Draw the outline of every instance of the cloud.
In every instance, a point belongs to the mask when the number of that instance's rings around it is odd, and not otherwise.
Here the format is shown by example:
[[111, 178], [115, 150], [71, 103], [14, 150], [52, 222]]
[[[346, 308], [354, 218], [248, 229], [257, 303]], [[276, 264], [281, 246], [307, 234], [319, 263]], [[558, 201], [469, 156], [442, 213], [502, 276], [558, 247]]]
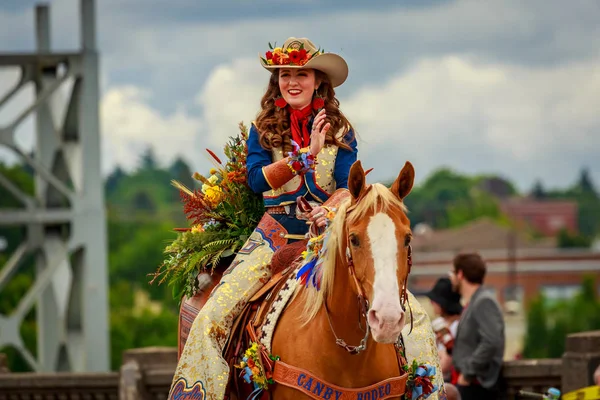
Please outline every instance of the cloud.
[[198, 134], [202, 128], [202, 122], [180, 109], [168, 115], [163, 115], [157, 110], [150, 107], [147, 103], [151, 95], [149, 92], [133, 86], [123, 86], [109, 89], [102, 98], [101, 107], [101, 123], [104, 160], [102, 170], [107, 171], [117, 163], [127, 170], [133, 169], [138, 163], [140, 154], [146, 149], [148, 145], [152, 145], [158, 158], [164, 162], [172, 162], [176, 156], [181, 155], [190, 161], [198, 156]]
[[251, 57], [264, 50], [268, 41], [282, 41], [289, 36], [308, 36], [329, 51], [339, 52], [347, 58], [351, 68], [351, 77], [340, 93], [350, 93], [366, 83], [381, 83], [399, 70], [411, 68], [422, 59], [452, 55], [475, 58], [485, 62], [543, 66], [569, 63], [573, 61], [593, 58], [600, 39], [600, 9], [588, 1], [574, 1], [566, 11], [561, 1], [533, 0], [529, 2], [510, 0], [487, 4], [466, 0], [434, 3], [426, 7], [386, 7], [360, 10], [351, 7], [336, 11], [335, 24], [331, 24], [330, 14], [312, 10], [310, 30], [306, 28], [306, 16], [291, 13], [285, 18], [278, 18], [271, 12], [226, 20], [202, 21], [193, 10], [187, 10], [189, 16], [176, 18], [160, 8], [147, 8], [143, 14], [135, 14], [128, 3], [100, 3], [99, 8], [99, 40], [103, 63], [112, 84], [132, 84], [151, 87], [156, 94], [153, 106], [166, 110], [170, 109], [172, 97], [191, 102], [196, 94], [196, 89], [217, 66], [242, 57]]
[[[341, 98], [341, 105], [360, 135], [360, 157], [367, 166], [375, 168], [371, 176], [372, 181], [393, 178], [407, 159], [415, 164], [420, 179], [443, 164], [467, 173], [495, 173], [513, 178], [522, 189], [527, 189], [538, 176], [548, 182], [573, 182], [582, 163], [587, 163], [594, 176], [600, 174], [600, 163], [595, 155], [600, 146], [600, 136], [593, 135], [600, 127], [595, 105], [600, 104], [600, 73], [596, 67], [598, 60], [548, 68], [530, 68], [501, 64], [486, 64], [456, 55], [424, 60], [409, 70], [397, 73], [384, 83], [377, 85], [366, 85], [350, 95]], [[161, 160], [172, 160], [178, 153], [190, 160], [193, 168], [201, 171], [209, 166], [202, 155], [206, 146], [219, 152], [227, 138], [236, 133], [238, 122], [250, 123], [259, 109], [259, 100], [265, 89], [268, 76], [252, 59], [239, 59], [216, 67], [208, 76], [204, 85], [197, 92], [194, 111], [181, 109], [165, 116], [148, 105], [150, 94], [134, 87], [111, 88], [102, 99], [102, 123], [109, 165], [117, 162], [130, 169], [137, 161], [137, 157], [147, 143], [154, 145]]]
[[[377, 168], [370, 177], [380, 179], [396, 174], [397, 166], [382, 163], [417, 159], [419, 176], [444, 163], [469, 172], [502, 171], [526, 188], [537, 175], [559, 186], [573, 180], [580, 165], [588, 164], [597, 177], [598, 162], [594, 156], [597, 139], [591, 135], [600, 119], [590, 105], [597, 101], [597, 76], [592, 67], [600, 58], [597, 48], [600, 43], [600, 8], [593, 2], [575, 0], [566, 8], [561, 0], [504, 1], [482, 4], [473, 0], [435, 1], [408, 7], [395, 7], [391, 2], [366, 9], [354, 1], [342, 10], [331, 2], [300, 15], [289, 11], [283, 19], [268, 1], [252, 6], [254, 13], [240, 7], [193, 5], [165, 5], [156, 1], [139, 11], [141, 0], [130, 2], [111, 0], [97, 2], [99, 43], [102, 77], [102, 118], [107, 166], [117, 161], [133, 166], [132, 154], [142, 149], [144, 139], [156, 144], [166, 159], [180, 152], [199, 169], [204, 168], [201, 154], [203, 147], [220, 148], [240, 120], [248, 122], [254, 117], [267, 79], [253, 57], [271, 40], [283, 41], [287, 36], [308, 36], [328, 50], [339, 52], [349, 61], [351, 72], [348, 82], [338, 90], [342, 105], [362, 136], [361, 155]], [[0, 12], [0, 36], [12, 38], [0, 44], [4, 49], [23, 50], [34, 48], [33, 9], [13, 8]], [[78, 48], [78, 2], [74, 0], [53, 0], [51, 4], [53, 48], [74, 49]], [[328, 7], [337, 7], [334, 25]], [[206, 21], [208, 15], [220, 16], [216, 21]], [[311, 29], [307, 30], [306, 15], [310, 15]], [[172, 125], [185, 134], [173, 133]], [[140, 126], [148, 131], [139, 136]], [[170, 144], [163, 141], [173, 135]]]
[[396, 75], [381, 85], [369, 85], [357, 91], [342, 102], [342, 107], [366, 142], [362, 147], [362, 154], [368, 166], [375, 167], [372, 179], [385, 179], [394, 175], [406, 159], [413, 161], [422, 177], [441, 165], [447, 165], [469, 173], [491, 172], [509, 176], [516, 180], [521, 188], [528, 188], [537, 177], [553, 183], [573, 181], [582, 163], [587, 163], [595, 176], [600, 175], [600, 162], [595, 155], [600, 148], [600, 136], [593, 134], [600, 129], [597, 107], [600, 102], [600, 71], [597, 66], [600, 59], [547, 68], [531, 68], [502, 64], [486, 64], [455, 55], [423, 60], [408, 71]]
[[135, 167], [143, 150], [150, 144], [155, 149], [158, 157], [165, 162], [171, 162], [176, 156], [181, 156], [189, 162], [194, 169], [201, 171], [209, 166], [205, 156], [205, 148], [210, 148], [219, 154], [228, 137], [237, 135], [239, 121], [243, 122], [248, 126], [255, 116], [258, 109], [259, 101], [266, 84], [267, 73], [256, 67], [255, 60], [241, 59], [228, 64], [219, 65], [209, 74], [203, 87], [198, 88], [194, 104], [187, 108], [179, 106], [175, 112], [165, 115], [151, 106], [151, 93], [134, 86], [125, 86], [108, 89], [102, 100], [102, 127], [104, 147], [104, 160], [105, 170], [110, 170], [116, 163], [129, 170]]
[[204, 88], [196, 97], [196, 101], [203, 111], [203, 119], [205, 123], [205, 136], [207, 144], [221, 147], [227, 138], [235, 135], [238, 122], [244, 122], [248, 127], [256, 116], [260, 106], [260, 100], [267, 86], [269, 73], [258, 66], [255, 59], [240, 59], [227, 64], [217, 66], [207, 78]]

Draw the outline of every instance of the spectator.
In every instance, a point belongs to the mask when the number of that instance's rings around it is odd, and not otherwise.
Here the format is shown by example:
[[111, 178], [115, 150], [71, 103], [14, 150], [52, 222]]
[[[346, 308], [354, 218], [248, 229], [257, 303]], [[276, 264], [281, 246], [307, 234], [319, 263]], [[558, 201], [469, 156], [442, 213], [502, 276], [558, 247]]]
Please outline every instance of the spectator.
[[594, 381], [597, 386], [600, 386], [600, 364], [596, 369], [594, 373]]
[[438, 317], [431, 322], [436, 335], [441, 367], [443, 372], [445, 381], [450, 383], [452, 372], [452, 361], [451, 359], [452, 349], [456, 335], [458, 324], [463, 308], [460, 302], [460, 294], [453, 290], [451, 279], [444, 277], [439, 279], [431, 290], [425, 295], [430, 299], [434, 312]]
[[465, 307], [458, 328], [452, 354], [454, 367], [458, 373], [456, 384], [463, 400], [480, 399], [492, 400], [498, 398], [498, 382], [503, 361], [505, 342], [504, 322], [500, 306], [494, 296], [482, 287], [486, 273], [486, 264], [478, 253], [458, 254], [454, 260], [454, 266], [451, 279], [456, 290], [461, 294]]

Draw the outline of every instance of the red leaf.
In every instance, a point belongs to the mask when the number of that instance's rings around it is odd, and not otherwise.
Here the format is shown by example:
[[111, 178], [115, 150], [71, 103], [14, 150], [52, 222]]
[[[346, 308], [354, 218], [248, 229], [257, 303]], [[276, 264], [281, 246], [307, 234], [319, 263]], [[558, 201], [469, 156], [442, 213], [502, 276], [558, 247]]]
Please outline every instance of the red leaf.
[[216, 156], [216, 154], [209, 149], [206, 149], [207, 152], [220, 164], [222, 164], [221, 160]]

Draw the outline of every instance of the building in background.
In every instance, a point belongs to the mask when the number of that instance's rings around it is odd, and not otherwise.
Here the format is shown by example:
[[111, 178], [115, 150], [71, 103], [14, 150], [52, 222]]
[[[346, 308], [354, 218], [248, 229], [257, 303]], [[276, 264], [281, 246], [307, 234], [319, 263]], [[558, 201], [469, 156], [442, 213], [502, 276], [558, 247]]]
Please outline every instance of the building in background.
[[555, 236], [563, 229], [575, 234], [578, 230], [577, 219], [578, 221], [578, 207], [576, 201], [560, 200], [540, 200], [528, 198], [511, 198], [500, 202], [500, 207], [501, 211], [514, 221], [521, 225], [531, 228], [545, 236]]

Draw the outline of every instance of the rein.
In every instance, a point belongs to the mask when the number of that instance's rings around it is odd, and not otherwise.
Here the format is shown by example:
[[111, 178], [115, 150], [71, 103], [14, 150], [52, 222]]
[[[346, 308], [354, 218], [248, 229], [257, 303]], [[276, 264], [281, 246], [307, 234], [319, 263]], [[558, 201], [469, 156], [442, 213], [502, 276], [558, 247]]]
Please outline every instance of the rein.
[[[335, 338], [336, 344], [344, 349], [349, 353], [353, 355], [358, 354], [366, 349], [368, 337], [370, 333], [370, 329], [367, 318], [367, 314], [369, 310], [369, 303], [364, 293], [363, 288], [356, 275], [353, 259], [349, 245], [349, 234], [347, 231], [346, 238], [346, 261], [349, 273], [355, 285], [357, 293], [357, 297], [360, 307], [359, 322], [359, 326], [362, 330], [362, 326], [360, 321], [361, 317], [365, 319], [365, 335], [361, 340], [359, 344], [355, 346], [347, 344], [344, 339], [338, 337], [333, 326], [326, 300], [324, 303], [326, 314], [330, 328]], [[410, 273], [412, 265], [412, 248], [409, 244], [407, 258], [407, 271], [400, 299], [403, 311], [406, 311], [406, 304], [409, 308], [411, 317], [411, 325], [410, 332], [412, 332], [413, 326], [413, 322], [412, 309], [408, 300], [407, 290], [408, 276]], [[300, 209], [304, 212], [308, 212], [312, 211], [312, 207], [304, 197], [298, 197], [297, 202]], [[355, 203], [346, 210], [346, 219], [348, 215], [372, 188], [372, 186], [368, 186], [361, 195], [356, 199]]]

